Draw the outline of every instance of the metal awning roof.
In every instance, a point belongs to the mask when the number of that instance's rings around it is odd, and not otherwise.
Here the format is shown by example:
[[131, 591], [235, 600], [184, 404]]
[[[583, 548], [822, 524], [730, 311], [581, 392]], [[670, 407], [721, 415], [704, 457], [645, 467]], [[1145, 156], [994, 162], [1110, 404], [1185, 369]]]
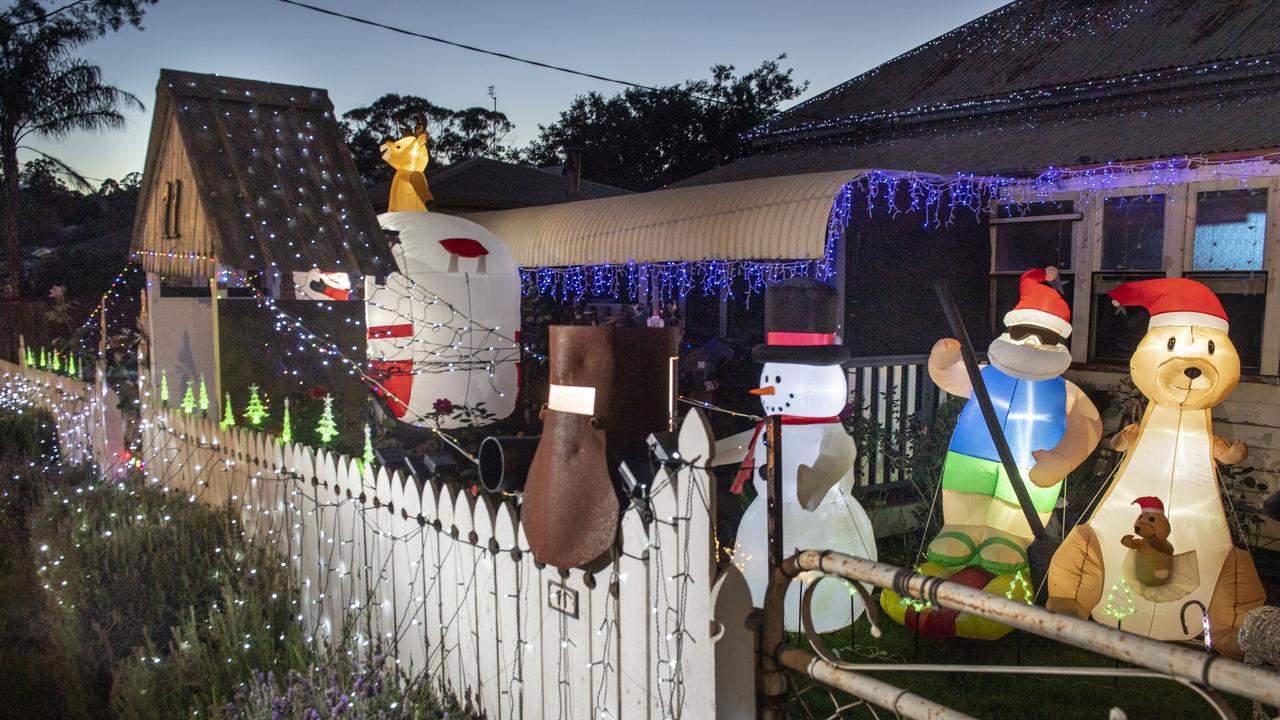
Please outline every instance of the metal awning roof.
[[553, 267], [693, 260], [795, 260], [823, 258], [832, 203], [841, 187], [861, 174], [862, 170], [842, 170], [830, 172], [763, 178], [552, 205], [472, 214], [465, 216], [489, 229], [508, 245], [521, 267]]

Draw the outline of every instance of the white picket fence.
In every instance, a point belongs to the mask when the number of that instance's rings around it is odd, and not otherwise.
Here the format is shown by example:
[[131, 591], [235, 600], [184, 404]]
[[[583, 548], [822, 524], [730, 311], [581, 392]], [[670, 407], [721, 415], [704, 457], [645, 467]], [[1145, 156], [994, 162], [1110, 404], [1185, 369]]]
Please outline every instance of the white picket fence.
[[[714, 495], [705, 470], [714, 446], [705, 418], [696, 410], [687, 415], [679, 434], [680, 452], [693, 463], [655, 478], [650, 523], [634, 508], [624, 513], [615, 560], [596, 573], [540, 565], [529, 552], [515, 498], [495, 498], [364, 466], [348, 457], [306, 447], [242, 428], [223, 428], [197, 416], [149, 408], [143, 403], [140, 452], [147, 480], [211, 505], [230, 503], [239, 508], [247, 535], [274, 548], [297, 571], [301, 584], [300, 620], [317, 643], [331, 643], [345, 632], [362, 644], [380, 639], [386, 653], [409, 673], [426, 672], [436, 687], [488, 718], [742, 718], [755, 716], [753, 635], [745, 623], [752, 606], [745, 582], [732, 564], [716, 564], [713, 533]], [[6, 363], [0, 367], [7, 385], [17, 384], [56, 414], [70, 455], [92, 456], [111, 473], [119, 460], [97, 436], [105, 427], [87, 421], [104, 394], [93, 385]]]

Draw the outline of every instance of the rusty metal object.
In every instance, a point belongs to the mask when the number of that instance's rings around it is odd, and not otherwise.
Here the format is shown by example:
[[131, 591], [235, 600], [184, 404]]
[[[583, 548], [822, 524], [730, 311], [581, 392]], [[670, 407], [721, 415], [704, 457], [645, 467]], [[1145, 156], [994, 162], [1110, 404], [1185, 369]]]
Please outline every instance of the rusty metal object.
[[[867, 665], [852, 665], [819, 657], [785, 642], [783, 610], [786, 592], [793, 579], [803, 572], [816, 572], [840, 577], [855, 583], [865, 582], [944, 607], [995, 620], [1009, 626], [1112, 657], [1154, 671], [1156, 675], [1194, 688], [1221, 714], [1226, 706], [1212, 691], [1230, 692], [1272, 706], [1280, 704], [1280, 675], [1215, 655], [1150, 639], [1077, 618], [1060, 614], [894, 566], [836, 553], [805, 550], [786, 559], [770, 579], [760, 636], [761, 693], [776, 703], [763, 707], [762, 718], [781, 718], [778, 710], [785, 695], [785, 668], [796, 669], [867, 700], [899, 712], [904, 717], [940, 717], [930, 705], [915, 704], [910, 708], [886, 703], [886, 690], [853, 671], [867, 669]], [[894, 670], [894, 665], [884, 665], [883, 670]]]
[[540, 562], [563, 568], [582, 567], [611, 549], [616, 538], [622, 498], [617, 489], [617, 467], [620, 461], [646, 452], [648, 434], [668, 429], [670, 396], [674, 389], [669, 374], [670, 358], [678, 355], [679, 329], [621, 328], [582, 326], [557, 326], [550, 328], [550, 385], [582, 392], [588, 405], [568, 411], [551, 403], [545, 413], [543, 433], [529, 470], [521, 516], [533, 556]]

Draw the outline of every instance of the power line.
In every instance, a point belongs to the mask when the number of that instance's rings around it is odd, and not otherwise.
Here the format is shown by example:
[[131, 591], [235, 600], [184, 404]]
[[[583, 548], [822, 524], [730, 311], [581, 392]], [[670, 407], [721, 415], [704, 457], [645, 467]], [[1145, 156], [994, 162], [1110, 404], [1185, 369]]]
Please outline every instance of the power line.
[[14, 23], [12, 27], [20, 27], [29, 24], [43, 21], [54, 15], [89, 1], [90, 0], [72, 0], [74, 1], [45, 13], [39, 16], [18, 22]]
[[[296, 0], [279, 0], [277, 1], [323, 14], [417, 38], [439, 43], [466, 50], [556, 71], [648, 91], [658, 91], [659, 88], [568, 68], [466, 44], [431, 35], [421, 33], [320, 7]], [[707, 102], [728, 105], [728, 101], [710, 97], [691, 95], [697, 99]]]

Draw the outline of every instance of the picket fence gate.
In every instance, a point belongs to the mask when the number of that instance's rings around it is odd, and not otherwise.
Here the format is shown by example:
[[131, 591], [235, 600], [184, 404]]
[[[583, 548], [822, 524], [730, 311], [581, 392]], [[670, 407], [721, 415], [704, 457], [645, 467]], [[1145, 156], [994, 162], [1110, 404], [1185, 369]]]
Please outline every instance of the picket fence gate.
[[[237, 507], [246, 535], [289, 561], [300, 581], [300, 620], [315, 643], [329, 644], [346, 635], [365, 646], [378, 642], [406, 674], [425, 672], [436, 689], [491, 719], [754, 718], [754, 633], [746, 626], [752, 603], [745, 581], [732, 563], [718, 562], [713, 526], [715, 492], [707, 471], [714, 446], [706, 420], [698, 409], [687, 414], [677, 436], [681, 456], [692, 460], [675, 470], [661, 469], [654, 481], [648, 521], [636, 506], [623, 514], [615, 558], [600, 571], [564, 570], [535, 562], [519, 521], [518, 499], [493, 497], [364, 465], [355, 459], [289, 442], [242, 427], [223, 428], [200, 416], [152, 407], [142, 401], [138, 455], [146, 481], [186, 494], [193, 502]], [[96, 461], [104, 474], [121, 472], [122, 451], [110, 442], [114, 394], [102, 386], [0, 362], [7, 392], [20, 391], [55, 414], [65, 458]]]

